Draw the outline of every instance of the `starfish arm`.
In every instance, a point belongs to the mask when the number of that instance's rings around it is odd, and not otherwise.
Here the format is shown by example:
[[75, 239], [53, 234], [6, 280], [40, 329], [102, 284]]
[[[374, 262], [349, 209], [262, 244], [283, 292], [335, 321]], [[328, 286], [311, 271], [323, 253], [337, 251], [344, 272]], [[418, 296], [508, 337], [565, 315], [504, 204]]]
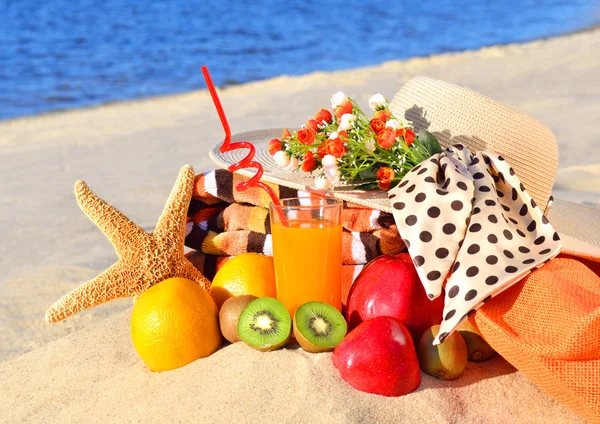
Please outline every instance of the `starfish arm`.
[[117, 298], [128, 297], [138, 294], [137, 285], [132, 279], [131, 273], [122, 261], [118, 261], [95, 278], [81, 285], [64, 296], [52, 305], [46, 312], [46, 320], [51, 323], [60, 321], [76, 313]]
[[180, 171], [175, 185], [172, 190], [168, 200], [155, 228], [154, 235], [159, 239], [168, 239], [173, 241], [174, 245], [183, 247], [185, 236], [185, 227], [187, 219], [187, 213], [192, 195], [194, 178], [194, 169], [189, 165], [185, 165]]
[[193, 264], [186, 259], [184, 259], [184, 266], [182, 270], [182, 277], [189, 279], [196, 282], [205, 290], [209, 293], [211, 283]]
[[144, 231], [113, 206], [108, 203], [95, 194], [84, 181], [79, 180], [75, 184], [75, 195], [79, 205], [82, 210], [89, 218], [105, 235], [113, 245], [118, 255], [130, 249], [132, 245], [146, 235]]

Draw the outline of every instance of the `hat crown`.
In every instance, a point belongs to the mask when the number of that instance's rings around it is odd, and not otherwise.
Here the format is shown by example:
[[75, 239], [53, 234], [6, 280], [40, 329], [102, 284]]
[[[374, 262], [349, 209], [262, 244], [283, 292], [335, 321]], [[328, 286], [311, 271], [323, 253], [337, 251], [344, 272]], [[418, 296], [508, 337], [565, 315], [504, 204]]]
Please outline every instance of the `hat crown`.
[[434, 134], [442, 146], [459, 143], [465, 145], [472, 151], [485, 151], [499, 153], [509, 162], [530, 194], [543, 211], [547, 208], [558, 167], [558, 146], [555, 136], [549, 128], [540, 122], [522, 113], [473, 91], [450, 83], [423, 76], [417, 76], [408, 81], [396, 94], [388, 106], [395, 116], [408, 122], [416, 131], [424, 129]]

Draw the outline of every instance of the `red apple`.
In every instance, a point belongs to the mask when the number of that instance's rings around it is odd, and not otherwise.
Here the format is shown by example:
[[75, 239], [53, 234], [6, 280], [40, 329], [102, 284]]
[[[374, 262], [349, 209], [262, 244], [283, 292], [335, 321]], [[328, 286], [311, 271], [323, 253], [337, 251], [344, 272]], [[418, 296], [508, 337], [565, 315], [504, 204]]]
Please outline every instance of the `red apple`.
[[427, 296], [418, 276], [410, 255], [406, 253], [380, 256], [369, 263], [357, 277], [349, 293], [346, 315], [350, 328], [354, 328], [362, 322], [380, 316], [390, 316], [398, 319], [407, 326], [415, 342], [419, 341], [423, 333], [432, 326], [439, 324], [442, 320], [444, 302], [443, 295], [431, 301]]
[[397, 319], [390, 317], [378, 317], [364, 322], [348, 334], [346, 338], [340, 342], [333, 352], [332, 359], [342, 378], [355, 388], [361, 391], [388, 396], [401, 396], [412, 392], [417, 389], [420, 383], [420, 369], [413, 341], [406, 327]]

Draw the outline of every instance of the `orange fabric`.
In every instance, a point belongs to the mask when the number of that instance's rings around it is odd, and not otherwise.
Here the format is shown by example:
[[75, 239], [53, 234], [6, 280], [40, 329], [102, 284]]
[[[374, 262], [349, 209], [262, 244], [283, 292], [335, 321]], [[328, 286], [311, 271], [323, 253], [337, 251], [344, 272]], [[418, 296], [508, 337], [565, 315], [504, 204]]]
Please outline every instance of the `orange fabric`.
[[559, 256], [482, 306], [471, 319], [482, 335], [495, 350], [539, 387], [558, 401], [570, 407], [590, 422], [600, 422], [600, 278], [596, 272], [600, 271], [598, 264], [585, 262], [595, 269], [591, 269], [582, 262], [571, 257]]

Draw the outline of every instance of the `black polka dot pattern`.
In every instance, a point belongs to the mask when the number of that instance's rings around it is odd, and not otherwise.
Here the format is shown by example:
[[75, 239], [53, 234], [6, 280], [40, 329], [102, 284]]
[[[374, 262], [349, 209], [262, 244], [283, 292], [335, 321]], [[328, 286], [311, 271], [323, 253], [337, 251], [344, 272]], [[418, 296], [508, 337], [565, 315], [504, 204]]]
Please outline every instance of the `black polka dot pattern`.
[[480, 246], [477, 244], [472, 244], [467, 250], [468, 253], [471, 254], [475, 254], [479, 252], [480, 250]]
[[442, 259], [446, 258], [448, 256], [449, 252], [449, 250], [445, 248], [440, 248], [436, 250], [435, 254], [437, 258]]
[[421, 203], [421, 202], [425, 201], [426, 197], [426, 194], [424, 193], [419, 193], [415, 198], [415, 202]]
[[427, 296], [432, 299], [444, 294], [445, 305], [438, 343], [443, 333], [449, 335], [465, 316], [527, 274], [558, 254], [561, 246], [559, 237], [520, 181], [515, 170], [510, 167], [510, 158], [502, 159], [495, 153], [480, 152], [473, 155], [466, 147], [454, 145], [422, 163], [416, 171], [408, 173], [397, 187], [388, 193], [393, 214], [403, 239], [412, 243], [406, 243]]
[[435, 206], [431, 206], [427, 211], [427, 215], [431, 218], [438, 218], [441, 212], [439, 208]]

